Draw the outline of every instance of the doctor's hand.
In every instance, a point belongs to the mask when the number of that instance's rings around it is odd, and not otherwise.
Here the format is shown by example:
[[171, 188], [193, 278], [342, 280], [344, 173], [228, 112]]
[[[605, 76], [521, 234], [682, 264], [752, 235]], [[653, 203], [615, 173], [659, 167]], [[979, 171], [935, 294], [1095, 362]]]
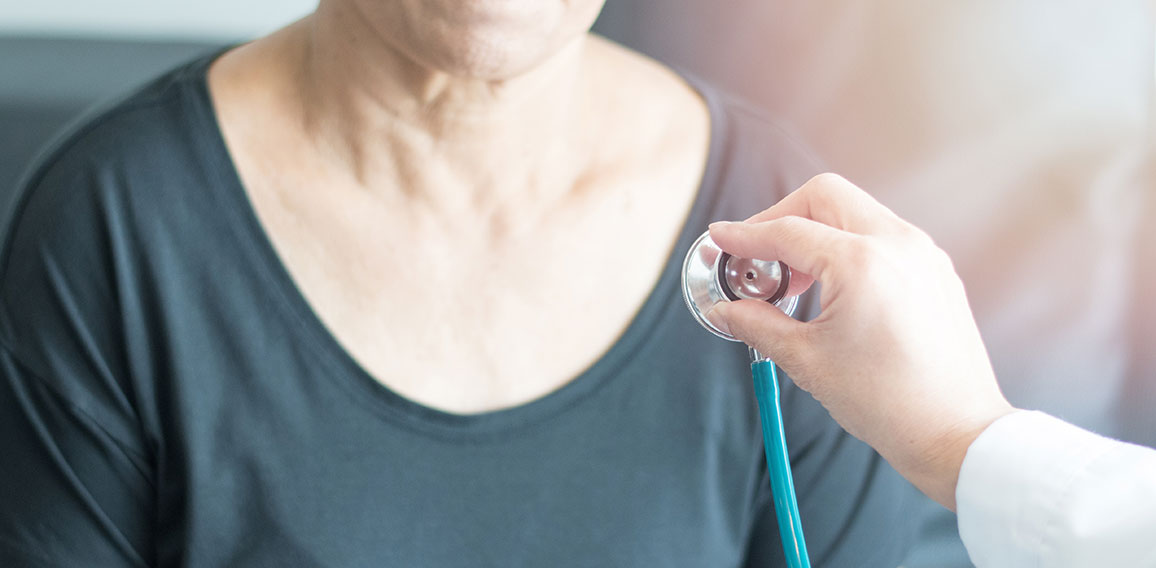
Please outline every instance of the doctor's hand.
[[845, 430], [875, 448], [897, 471], [938, 502], [954, 510], [956, 484], [966, 449], [990, 423], [1014, 410], [1001, 393], [959, 279], [948, 256], [925, 233], [900, 218], [850, 182], [832, 173], [815, 177], [774, 206], [743, 222], [716, 223], [710, 227], [711, 237], [726, 252], [743, 257], [786, 262], [800, 283], [821, 282], [820, 315], [808, 322], [795, 321], [768, 303], [750, 300], [719, 304], [711, 313], [712, 322], [721, 320], [733, 334], [772, 359], [802, 388], [812, 394]]

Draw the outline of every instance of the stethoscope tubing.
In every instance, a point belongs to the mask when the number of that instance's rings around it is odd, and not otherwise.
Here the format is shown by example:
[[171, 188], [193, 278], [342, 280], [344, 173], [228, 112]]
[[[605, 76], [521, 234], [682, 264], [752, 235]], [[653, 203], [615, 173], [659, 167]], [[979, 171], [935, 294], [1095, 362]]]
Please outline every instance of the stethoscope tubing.
[[758, 358], [752, 362], [751, 367], [756, 399], [758, 404], [773, 501], [788, 568], [811, 568], [803, 533], [784, 432], [779, 388], [775, 363], [765, 358]]

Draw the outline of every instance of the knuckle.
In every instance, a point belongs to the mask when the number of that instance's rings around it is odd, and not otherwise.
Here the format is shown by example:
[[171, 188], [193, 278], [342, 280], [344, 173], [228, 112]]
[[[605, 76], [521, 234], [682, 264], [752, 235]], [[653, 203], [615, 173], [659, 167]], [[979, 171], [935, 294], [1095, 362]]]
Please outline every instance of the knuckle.
[[808, 184], [813, 188], [811, 197], [817, 202], [827, 206], [836, 205], [845, 194], [850, 183], [843, 177], [834, 173], [823, 173], [814, 177]]
[[824, 172], [814, 176], [808, 181], [806, 185], [813, 187], [817, 190], [827, 190], [841, 186], [847, 183], [847, 180], [840, 175], [832, 172]]
[[840, 175], [832, 173], [824, 173], [816, 176], [809, 182], [810, 188], [807, 198], [811, 216], [817, 220], [844, 230], [851, 225], [848, 218], [851, 210], [860, 199], [855, 195], [857, 188]]
[[900, 235], [910, 239], [915, 242], [927, 246], [935, 246], [933, 238], [926, 232], [913, 224], [904, 221], [901, 225]]

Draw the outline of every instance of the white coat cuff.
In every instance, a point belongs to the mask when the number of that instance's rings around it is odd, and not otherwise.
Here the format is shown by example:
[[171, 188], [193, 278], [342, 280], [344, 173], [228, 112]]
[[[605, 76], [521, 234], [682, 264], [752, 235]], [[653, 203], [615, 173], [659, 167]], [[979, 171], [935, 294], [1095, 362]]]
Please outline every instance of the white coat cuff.
[[1101, 437], [1040, 412], [1020, 410], [1001, 418], [989, 426], [970, 446], [963, 461], [956, 490], [957, 511], [960, 535], [976, 566], [1034, 566], [1056, 544], [1050, 531], [1059, 516], [1064, 516], [1064, 496], [1110, 448]]

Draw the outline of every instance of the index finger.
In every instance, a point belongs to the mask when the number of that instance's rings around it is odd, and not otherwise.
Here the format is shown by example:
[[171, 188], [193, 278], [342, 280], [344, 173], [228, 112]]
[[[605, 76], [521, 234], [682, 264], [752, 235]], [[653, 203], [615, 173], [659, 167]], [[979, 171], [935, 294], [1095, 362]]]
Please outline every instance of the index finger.
[[711, 237], [722, 250], [739, 257], [766, 260], [779, 260], [826, 285], [830, 284], [830, 267], [840, 265], [847, 255], [851, 254], [849, 244], [858, 237], [853, 234], [804, 217], [790, 216], [756, 223], [734, 222], [712, 223], [709, 228]]
[[902, 230], [907, 225], [904, 221], [870, 195], [841, 176], [831, 173], [824, 173], [813, 177], [802, 186], [771, 207], [747, 219], [748, 224], [795, 216], [810, 219], [834, 228], [858, 234], [887, 234]]

